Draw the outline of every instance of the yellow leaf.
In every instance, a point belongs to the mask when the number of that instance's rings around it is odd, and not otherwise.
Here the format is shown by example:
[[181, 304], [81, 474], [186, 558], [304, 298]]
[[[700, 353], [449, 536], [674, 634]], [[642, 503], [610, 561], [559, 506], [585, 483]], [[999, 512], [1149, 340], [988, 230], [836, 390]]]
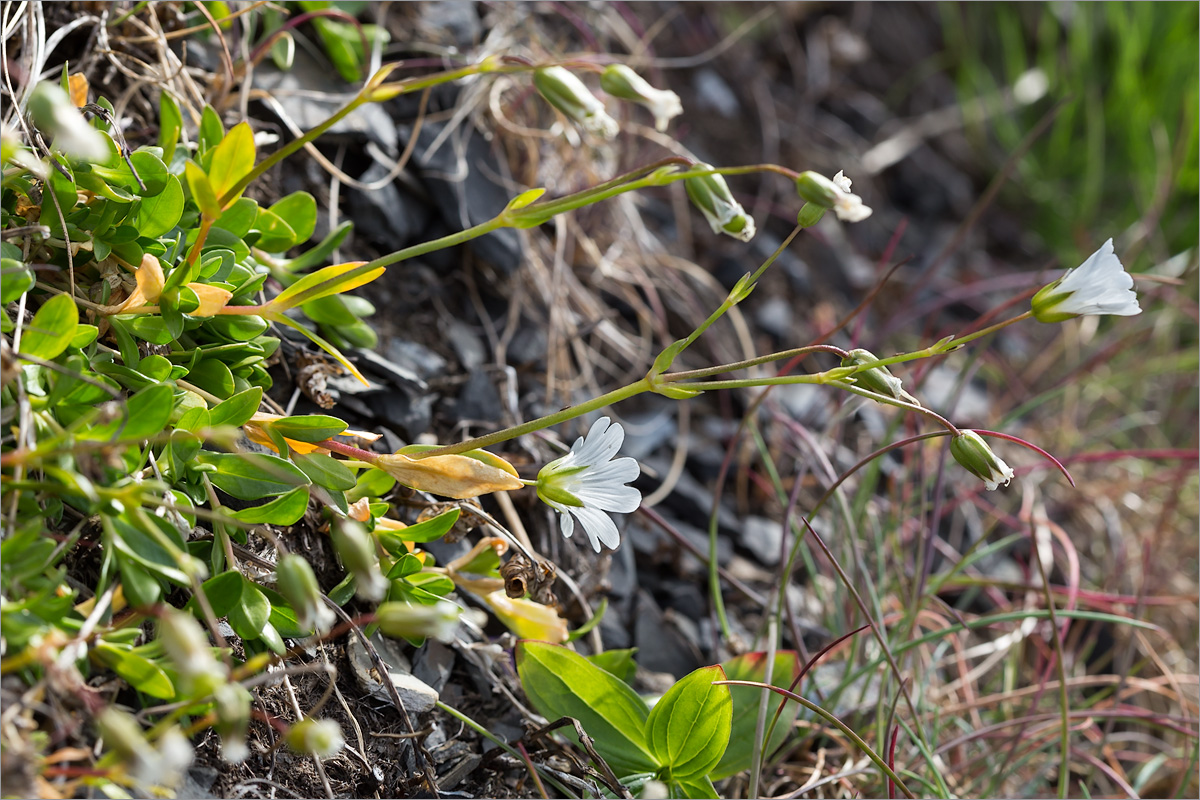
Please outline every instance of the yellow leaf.
[[483, 597], [486, 603], [505, 626], [519, 638], [540, 640], [556, 644], [565, 642], [569, 636], [566, 622], [560, 618], [554, 608], [523, 599], [509, 598], [503, 590], [497, 590]]
[[69, 75], [68, 82], [69, 94], [72, 104], [78, 108], [82, 108], [88, 104], [89, 85], [86, 77], [82, 74], [76, 74]]
[[434, 456], [418, 460], [398, 453], [378, 457], [375, 466], [386, 471], [402, 483], [418, 490], [458, 499], [464, 499], [498, 491], [508, 491], [521, 488], [524, 484], [515, 476], [515, 471], [508, 465], [511, 472], [466, 456], [458, 455]]
[[186, 286], [196, 294], [200, 301], [199, 307], [188, 314], [199, 317], [208, 317], [216, 314], [225, 307], [232, 296], [232, 292], [222, 288], [201, 283], [191, 283]]

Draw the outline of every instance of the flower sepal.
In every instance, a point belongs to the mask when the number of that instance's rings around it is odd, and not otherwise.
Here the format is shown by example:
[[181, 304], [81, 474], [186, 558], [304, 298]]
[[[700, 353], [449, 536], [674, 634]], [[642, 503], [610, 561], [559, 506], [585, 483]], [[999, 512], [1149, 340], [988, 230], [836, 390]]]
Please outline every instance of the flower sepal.
[[962, 430], [951, 439], [950, 450], [952, 455], [957, 462], [974, 475], [984, 481], [987, 490], [995, 490], [1001, 485], [1007, 486], [1014, 476], [1014, 471], [992, 451], [986, 442], [973, 430]]

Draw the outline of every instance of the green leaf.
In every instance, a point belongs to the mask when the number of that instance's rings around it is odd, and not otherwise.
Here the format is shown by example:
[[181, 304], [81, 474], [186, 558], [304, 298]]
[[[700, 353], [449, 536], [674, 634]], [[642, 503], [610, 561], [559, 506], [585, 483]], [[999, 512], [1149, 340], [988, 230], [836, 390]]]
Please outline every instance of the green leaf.
[[270, 617], [271, 605], [262, 591], [250, 580], [243, 578], [239, 602], [228, 612], [228, 621], [238, 636], [244, 639], [254, 639], [260, 637]]
[[348, 427], [347, 423], [335, 417], [324, 415], [301, 415], [282, 418], [270, 421], [269, 425], [287, 438], [306, 443], [315, 443], [323, 441], [341, 433]]
[[207, 359], [189, 369], [188, 380], [209, 392], [221, 398], [230, 398], [235, 392], [235, 386], [232, 373], [227, 365], [217, 359]]
[[75, 334], [78, 324], [78, 310], [73, 299], [68, 294], [60, 294], [52, 297], [43, 304], [27, 327], [21, 341], [21, 352], [46, 360], [52, 360], [61, 354], [70, 344]]
[[705, 776], [719, 762], [727, 747], [731, 733], [732, 701], [728, 686], [712, 684], [717, 680], [724, 680], [725, 674], [719, 665], [697, 669], [676, 683], [651, 710], [646, 723], [646, 734], [649, 747], [655, 758], [665, 767], [664, 778], [684, 781]]
[[[747, 686], [729, 686], [733, 707], [729, 745], [717, 766], [709, 775], [714, 780], [719, 780], [750, 769], [759, 704], [765, 690]], [[744, 654], [722, 663], [727, 679], [766, 682], [766, 653], [757, 652]], [[793, 651], [778, 651], [775, 656], [771, 684], [788, 689], [792, 681], [799, 673], [800, 663], [798, 655]], [[788, 700], [769, 741], [764, 743], [764, 755], [769, 756], [783, 744], [800, 709], [798, 702]], [[773, 694], [768, 699], [767, 725], [769, 725], [781, 698]]]
[[371, 385], [353, 364], [333, 345], [313, 331], [282, 314], [273, 313], [266, 315], [274, 322], [285, 325], [294, 329], [301, 333], [320, 347], [346, 368], [348, 372], [366, 386]]
[[[262, 627], [259, 634], [259, 638], [270, 650], [278, 655], [283, 655], [286, 651], [286, 646], [280, 633], [273, 625], [270, 621], [270, 614], [268, 620]], [[275, 611], [275, 607], [271, 605], [271, 614], [273, 615]]]
[[82, 430], [77, 436], [80, 440], [103, 441], [118, 437], [122, 440], [137, 441], [155, 436], [163, 431], [170, 419], [173, 408], [173, 389], [168, 383], [151, 384], [127, 399], [125, 413], [110, 421]]
[[362, 268], [367, 262], [351, 262], [343, 264], [329, 266], [305, 276], [273, 298], [270, 304], [276, 313], [318, 298], [351, 290], [374, 280], [385, 272], [385, 266], [363, 271]]
[[516, 654], [518, 672], [527, 696], [539, 713], [552, 721], [567, 715], [579, 720], [584, 730], [595, 739], [595, 749], [619, 777], [633, 773], [658, 771], [660, 765], [647, 744], [645, 727], [649, 711], [644, 702], [627, 684], [568, 649], [547, 643], [525, 640], [518, 643]]
[[673, 781], [669, 784], [670, 796], [674, 798], [685, 798], [699, 800], [716, 800], [719, 796], [711, 779], [706, 776], [699, 776], [692, 779]]
[[127, 557], [119, 551], [115, 551], [116, 559], [120, 569], [122, 589], [124, 595], [130, 606], [136, 609], [144, 609], [153, 607], [161, 600], [162, 592], [162, 586], [156, 578], [135, 561]]
[[241, 197], [224, 210], [218, 222], [213, 227], [227, 231], [238, 237], [245, 237], [249, 232], [261, 210], [256, 201], [250, 198]]
[[[230, 570], [214, 576], [204, 581], [201, 588], [214, 614], [218, 617], [227, 617], [236, 604], [240, 602], [244, 577], [237, 570]], [[198, 605], [194, 598], [189, 600], [187, 605], [194, 610], [198, 610]]]
[[282, 526], [291, 525], [299, 521], [307, 509], [309, 498], [309, 490], [305, 487], [299, 487], [265, 504], [233, 512], [231, 516], [241, 522], [252, 524], [270, 524]]
[[373, 468], [369, 468], [362, 471], [357, 480], [356, 487], [347, 493], [347, 499], [352, 503], [364, 497], [381, 497], [394, 487], [397, 481], [393, 476], [381, 470]]
[[160, 109], [159, 124], [160, 124], [159, 143], [163, 150], [163, 161], [169, 164], [173, 158], [183, 125], [183, 120], [178, 105], [167, 91], [161, 91], [159, 105]]
[[[208, 170], [208, 176], [213, 190], [218, 198], [223, 198], [244, 177], [253, 169], [256, 155], [253, 132], [248, 122], [241, 122], [232, 128], [214, 148]], [[228, 208], [241, 192], [225, 201], [224, 206]]]
[[255, 245], [265, 251], [275, 253], [284, 251], [297, 244], [297, 237], [295, 232], [285, 220], [270, 210], [260, 208], [254, 223], [254, 228], [260, 233]]
[[592, 663], [617, 677], [627, 684], [631, 682], [636, 672], [637, 665], [633, 657], [638, 648], [628, 648], [626, 649], [612, 649], [591, 655], [587, 657]]
[[98, 642], [92, 648], [89, 655], [128, 682], [135, 690], [162, 700], [173, 700], [176, 694], [174, 685], [164, 670], [152, 661], [127, 649], [114, 646], [105, 642]]
[[416, 543], [425, 543], [439, 539], [449, 531], [457, 521], [460, 515], [460, 509], [456, 507], [421, 522], [396, 531], [379, 531], [380, 537], [392, 537], [399, 541], [404, 541]]
[[190, 160], [185, 165], [185, 175], [193, 200], [204, 216], [215, 220], [220, 216], [221, 210], [215, 191], [208, 177], [200, 167]]
[[325, 261], [333, 251], [337, 249], [353, 228], [353, 223], [345, 221], [323, 238], [319, 244], [286, 263], [290, 272], [297, 273], [302, 272]]
[[0, 303], [5, 305], [16, 300], [23, 294], [33, 287], [36, 279], [32, 271], [21, 260], [5, 257], [0, 268]]
[[291, 463], [274, 455], [259, 453], [217, 453], [201, 450], [194, 458], [198, 463], [217, 467], [216, 471], [207, 474], [214, 485], [234, 497], [244, 500], [256, 500], [264, 497], [282, 495], [297, 486], [305, 486], [310, 483], [306, 475]]
[[233, 395], [210, 409], [210, 424], [214, 426], [223, 425], [240, 426], [246, 423], [257, 411], [262, 400], [263, 390], [257, 386]]
[[97, 326], [89, 324], [79, 324], [69, 346], [79, 349], [83, 349], [95, 341], [98, 336], [99, 330]]
[[308, 241], [315, 229], [317, 214], [317, 207], [316, 202], [312, 195], [303, 191], [298, 191], [286, 196], [270, 206], [270, 211], [285, 222], [294, 233], [295, 237], [295, 243], [299, 244]]
[[211, 106], [206, 105], [202, 113], [198, 139], [198, 151], [202, 156], [219, 143], [224, 137], [224, 129], [218, 114]]
[[291, 456], [292, 460], [308, 477], [315, 484], [339, 493], [354, 487], [356, 483], [356, 477], [344, 464], [328, 455], [317, 453], [302, 454], [293, 452]]
[[388, 572], [386, 576], [387, 580], [394, 580], [406, 578], [419, 572], [423, 569], [423, 563], [421, 559], [415, 555], [411, 553], [404, 552]]

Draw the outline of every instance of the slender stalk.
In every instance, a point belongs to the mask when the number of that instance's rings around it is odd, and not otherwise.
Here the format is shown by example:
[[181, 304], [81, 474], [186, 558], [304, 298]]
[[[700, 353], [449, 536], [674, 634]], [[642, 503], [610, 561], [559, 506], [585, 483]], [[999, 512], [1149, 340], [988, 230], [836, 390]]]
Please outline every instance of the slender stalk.
[[422, 453], [415, 453], [410, 456], [414, 459], [420, 459], [436, 456], [456, 454], [475, 449], [485, 448], [510, 439], [552, 426], [647, 391], [651, 388], [649, 382], [645, 378], [582, 403], [522, 424], [489, 434]]
[[815, 352], [827, 352], [843, 358], [847, 355], [846, 351], [835, 346], [827, 345], [812, 345], [778, 352], [764, 356], [707, 368], [685, 371], [666, 373], [659, 377], [660, 382], [690, 380], [714, 376], [790, 358], [806, 355]]

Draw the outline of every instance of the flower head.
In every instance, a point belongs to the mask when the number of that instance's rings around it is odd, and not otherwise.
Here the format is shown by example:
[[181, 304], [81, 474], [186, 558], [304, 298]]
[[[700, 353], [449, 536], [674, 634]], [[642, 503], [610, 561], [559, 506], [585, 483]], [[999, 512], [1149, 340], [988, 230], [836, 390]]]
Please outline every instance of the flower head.
[[559, 66], [553, 66], [535, 70], [533, 78], [534, 87], [548, 102], [590, 132], [605, 139], [612, 139], [619, 133], [619, 127], [616, 121], [608, 115], [602, 102], [588, 90], [582, 81], [567, 69]]
[[606, 512], [628, 513], [637, 509], [641, 501], [640, 491], [625, 484], [638, 478], [640, 468], [635, 458], [614, 458], [624, 440], [624, 429], [606, 416], [594, 422], [585, 437], [578, 438], [568, 454], [548, 464], [539, 471], [536, 485], [539, 497], [559, 512], [562, 534], [568, 538], [572, 536], [576, 517], [581, 522], [595, 552], [601, 552], [601, 544], [615, 550], [619, 545], [620, 538], [615, 524]]
[[[840, 170], [832, 180], [812, 171], [805, 171], [797, 180], [797, 189], [802, 198], [818, 207], [834, 210], [840, 220], [847, 222], [858, 222], [866, 219], [873, 213], [871, 208], [863, 204], [861, 197], [850, 192], [852, 181]], [[808, 212], [817, 218], [821, 216], [814, 211]]]
[[[690, 199], [703, 214], [716, 234], [724, 233], [744, 242], [752, 239], [756, 231], [754, 220], [733, 197], [723, 176], [718, 173], [685, 179], [685, 188]], [[711, 165], [701, 163], [695, 166], [700, 169], [712, 169]]]
[[[902, 388], [902, 381], [891, 374], [886, 366], [878, 366], [855, 373], [853, 377], [857, 386], [879, 394], [916, 405], [920, 405], [919, 400]], [[851, 351], [842, 359], [841, 366], [856, 366], [879, 361], [877, 357], [868, 351], [860, 348]]]
[[683, 109], [679, 96], [673, 91], [655, 89], [632, 69], [622, 64], [612, 64], [606, 67], [601, 77], [601, 87], [612, 96], [638, 103], [648, 108], [655, 118], [655, 129], [663, 133], [667, 128], [670, 119], [682, 113]]
[[1111, 238], [1079, 266], [1067, 272], [1063, 277], [1041, 289], [1032, 299], [1033, 315], [1041, 322], [1059, 322], [1081, 315], [1108, 315], [1131, 316], [1141, 312], [1133, 286], [1133, 281], [1114, 252], [1113, 242]]
[[971, 430], [962, 430], [951, 439], [950, 450], [952, 455], [959, 464], [984, 482], [987, 490], [995, 490], [1001, 484], [1007, 486], [1014, 476], [1013, 470], [994, 453], [980, 435]]

